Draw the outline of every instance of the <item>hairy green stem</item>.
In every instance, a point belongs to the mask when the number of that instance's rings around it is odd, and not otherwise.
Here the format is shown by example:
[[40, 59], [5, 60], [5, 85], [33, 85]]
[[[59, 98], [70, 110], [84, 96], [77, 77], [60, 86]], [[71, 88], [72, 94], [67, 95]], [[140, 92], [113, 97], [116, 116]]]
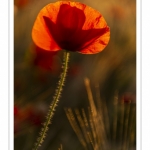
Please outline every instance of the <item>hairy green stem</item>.
[[54, 114], [55, 109], [60, 98], [61, 93], [63, 88], [62, 88], [64, 84], [67, 73], [68, 67], [69, 57], [70, 53], [66, 51], [64, 52], [63, 67], [62, 65], [63, 69], [63, 70], [60, 76], [60, 78], [58, 82], [58, 86], [55, 92], [55, 95], [51, 104], [48, 112], [47, 115], [45, 123], [43, 124], [43, 128], [41, 130], [40, 135], [37, 140], [37, 144], [36, 142], [34, 149], [33, 147], [33, 150], [37, 150], [40, 145], [41, 147], [42, 142], [43, 144], [44, 139], [46, 136], [46, 134], [48, 130], [48, 126], [51, 122], [51, 120]]

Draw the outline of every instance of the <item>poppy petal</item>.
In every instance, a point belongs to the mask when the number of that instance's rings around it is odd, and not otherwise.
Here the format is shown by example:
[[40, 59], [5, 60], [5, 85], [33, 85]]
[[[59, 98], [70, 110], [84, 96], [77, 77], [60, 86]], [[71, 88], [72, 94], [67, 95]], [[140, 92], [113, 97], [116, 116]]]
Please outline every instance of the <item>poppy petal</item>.
[[59, 9], [59, 5], [56, 5], [50, 4], [46, 6], [39, 12], [39, 13], [34, 23], [34, 25], [32, 31], [32, 38], [35, 44], [39, 47], [45, 50], [52, 51], [57, 51], [61, 49], [58, 45], [53, 38], [53, 37], [49, 31], [49, 29], [47, 28], [49, 28], [46, 24], [43, 16], [50, 18], [55, 24], [57, 17], [57, 16]]
[[87, 32], [85, 36], [84, 34], [79, 36], [78, 40], [82, 41], [85, 44], [82, 44], [81, 50], [78, 51], [81, 53], [86, 54], [90, 54], [97, 53], [103, 50], [107, 45], [110, 39], [110, 29], [107, 24], [104, 18], [99, 12], [88, 6], [86, 6], [84, 10], [83, 9], [85, 16], [87, 16], [84, 24], [82, 29]]

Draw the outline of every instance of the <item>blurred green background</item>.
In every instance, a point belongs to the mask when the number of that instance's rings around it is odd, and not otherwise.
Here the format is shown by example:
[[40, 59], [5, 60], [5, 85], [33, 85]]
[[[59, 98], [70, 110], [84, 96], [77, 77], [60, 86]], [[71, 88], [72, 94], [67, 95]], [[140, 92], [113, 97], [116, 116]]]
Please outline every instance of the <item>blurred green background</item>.
[[[112, 145], [111, 150], [136, 150], [136, 1], [134, 0], [81, 0], [79, 1], [99, 11], [105, 19], [111, 31], [110, 41], [107, 47], [100, 53], [91, 55], [85, 55], [71, 52], [68, 73], [63, 91], [54, 116], [45, 140], [40, 150], [58, 150], [61, 144], [62, 144], [64, 150], [80, 150], [84, 149], [77, 136], [71, 126], [65, 113], [64, 108], [79, 109], [87, 109], [89, 105], [88, 96], [84, 82], [84, 78], [87, 77], [90, 81], [90, 85], [93, 95], [94, 101], [96, 98], [96, 87], [99, 86], [98, 91], [100, 95], [102, 104], [105, 103], [105, 107], [108, 111], [107, 115], [109, 122], [110, 128], [105, 129], [108, 134], [106, 134], [108, 145]], [[38, 13], [45, 5], [51, 2], [56, 2], [53, 0], [14, 0], [14, 150], [27, 150], [32, 149], [41, 129], [41, 124], [44, 120], [55, 91], [61, 70], [62, 55], [63, 53], [61, 50], [58, 55], [53, 58], [51, 70], [39, 67], [34, 63], [35, 57], [34, 53], [32, 53], [32, 44], [31, 33], [33, 24]], [[114, 131], [112, 127], [123, 130], [122, 135], [119, 134], [119, 131], [115, 131], [116, 135], [115, 140], [113, 139]], [[114, 126], [114, 115], [116, 115], [118, 120]], [[108, 122], [107, 123], [104, 118], [104, 125], [107, 126]], [[123, 124], [121, 124], [119, 119], [123, 119]], [[126, 142], [126, 147], [121, 145]], [[104, 117], [106, 114], [102, 108]], [[121, 113], [124, 117], [118, 117]], [[86, 149], [92, 149], [90, 146]], [[129, 130], [131, 126], [133, 130]], [[125, 135], [127, 129], [127, 135]]]

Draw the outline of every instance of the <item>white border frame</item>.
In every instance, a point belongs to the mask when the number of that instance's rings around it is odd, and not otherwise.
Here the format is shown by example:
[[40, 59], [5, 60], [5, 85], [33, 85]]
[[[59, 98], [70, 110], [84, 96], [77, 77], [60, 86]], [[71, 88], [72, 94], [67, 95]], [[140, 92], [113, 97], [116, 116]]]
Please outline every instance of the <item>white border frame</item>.
[[10, 0], [9, 1], [7, 0], [3, 1], [1, 0], [0, 3], [0, 18], [1, 20], [0, 27], [0, 70], [0, 116], [0, 146], [1, 148], [0, 149], [11, 150], [13, 149], [13, 113], [14, 115], [13, 106], [13, 18], [14, 12], [13, 10], [14, 2]]
[[8, 12], [9, 8], [8, 5], [8, 1], [0, 1], [0, 17], [1, 21], [0, 26], [0, 63], [0, 84], [0, 119], [1, 117], [0, 126], [0, 131], [1, 135], [0, 137], [1, 149], [8, 149], [9, 145], [7, 142], [8, 140], [9, 130], [8, 125], [9, 127], [9, 118], [8, 120], [9, 112], [9, 100], [8, 102], [9, 96], [9, 91], [8, 93], [9, 85], [9, 68], [8, 70], [9, 63], [8, 58], [9, 54], [8, 53], [9, 46], [8, 42], [7, 44], [9, 35], [8, 30]]
[[[141, 34], [138, 35], [140, 39], [141, 42], [140, 51], [141, 56], [137, 56], [142, 59], [137, 61], [141, 61], [141, 70], [137, 73], [141, 74], [141, 78], [139, 80], [141, 79], [141, 84], [136, 85], [139, 86], [140, 86], [138, 91], [137, 92], [141, 93], [140, 99], [138, 99], [140, 102], [139, 107], [137, 108], [141, 107], [141, 110], [139, 114], [139, 110], [137, 115], [141, 116], [140, 117], [140, 121], [139, 119], [137, 123], [138, 127], [140, 123], [141, 127], [137, 129], [140, 130], [141, 128], [141, 134], [137, 134], [138, 138], [140, 138], [142, 150], [146, 150], [150, 149], [150, 141], [149, 143], [150, 135], [150, 95], [150, 54], [150, 37], [149, 39], [150, 31], [150, 18], [149, 16], [150, 12], [149, 3], [146, 2], [149, 2], [145, 0], [141, 0], [141, 12], [142, 16], [140, 20], [141, 28]], [[138, 145], [138, 140], [137, 143]], [[139, 22], [138, 23], [139, 25]]]

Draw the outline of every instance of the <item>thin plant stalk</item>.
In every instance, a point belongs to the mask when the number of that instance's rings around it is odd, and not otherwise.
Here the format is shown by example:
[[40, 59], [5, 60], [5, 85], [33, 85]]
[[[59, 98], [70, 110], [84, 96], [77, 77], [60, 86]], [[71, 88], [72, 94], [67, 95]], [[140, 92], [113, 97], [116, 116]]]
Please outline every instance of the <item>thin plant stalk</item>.
[[106, 143], [106, 134], [104, 128], [103, 120], [101, 111], [99, 111], [101, 110], [97, 111], [94, 101], [92, 91], [90, 85], [90, 80], [88, 78], [84, 78], [84, 81], [88, 96], [89, 104], [90, 102], [91, 112], [91, 117], [93, 118], [91, 118], [94, 124], [93, 125], [96, 130], [96, 134], [97, 133], [101, 132], [101, 136], [100, 134], [97, 134], [97, 144], [95, 144], [95, 148], [94, 148], [95, 150], [101, 147], [103, 150], [106, 144], [105, 141]]
[[78, 138], [85, 150], [89, 149], [88, 148], [84, 137], [83, 136], [82, 132], [77, 122], [73, 113], [72, 109], [70, 108], [66, 109], [68, 108], [65, 108], [65, 111], [68, 119], [70, 123]]
[[112, 135], [112, 139], [114, 146], [116, 144], [117, 132], [117, 122], [118, 118], [117, 114], [118, 108], [118, 93], [117, 90], [114, 98], [114, 104], [113, 102], [114, 107], [113, 118], [113, 122]]
[[134, 143], [136, 139], [136, 128], [135, 130], [136, 122], [136, 116], [135, 118], [136, 114], [136, 105], [133, 103], [131, 103], [131, 108], [129, 121], [129, 125], [128, 132], [129, 136], [128, 149], [134, 146]]
[[88, 143], [89, 145], [90, 141], [88, 137], [86, 127], [83, 120], [82, 119], [80, 113], [78, 109], [75, 109], [75, 113], [77, 117], [77, 119], [81, 128], [83, 132], [84, 137], [87, 144]]
[[91, 145], [93, 148], [94, 149], [95, 149], [94, 146], [95, 148], [94, 144], [95, 145], [93, 136], [92, 135], [92, 130], [90, 130], [90, 125], [89, 125], [87, 117], [84, 109], [82, 109], [82, 114], [84, 119], [84, 123], [86, 127], [88, 137], [90, 141]]
[[60, 98], [62, 90], [63, 90], [63, 87], [67, 73], [68, 67], [69, 57], [70, 53], [66, 51], [64, 53], [63, 65], [62, 68], [63, 70], [60, 76], [60, 78], [58, 82], [58, 86], [55, 92], [55, 97], [54, 95], [53, 100], [51, 104], [48, 112], [47, 115], [45, 123], [43, 124], [43, 128], [41, 130], [40, 135], [37, 140], [37, 144], [36, 142], [34, 149], [33, 147], [33, 150], [37, 150], [42, 143], [43, 143], [44, 139], [46, 136], [46, 134], [48, 130], [48, 126], [51, 122], [51, 120], [54, 114], [55, 109]]
[[124, 128], [123, 141], [123, 150], [126, 150], [127, 149], [128, 135], [128, 131], [127, 133], [129, 126], [129, 118], [130, 108], [130, 104], [126, 104], [125, 118], [124, 121]]
[[62, 144], [60, 144], [60, 148], [57, 149], [59, 150], [63, 150], [63, 148]]

